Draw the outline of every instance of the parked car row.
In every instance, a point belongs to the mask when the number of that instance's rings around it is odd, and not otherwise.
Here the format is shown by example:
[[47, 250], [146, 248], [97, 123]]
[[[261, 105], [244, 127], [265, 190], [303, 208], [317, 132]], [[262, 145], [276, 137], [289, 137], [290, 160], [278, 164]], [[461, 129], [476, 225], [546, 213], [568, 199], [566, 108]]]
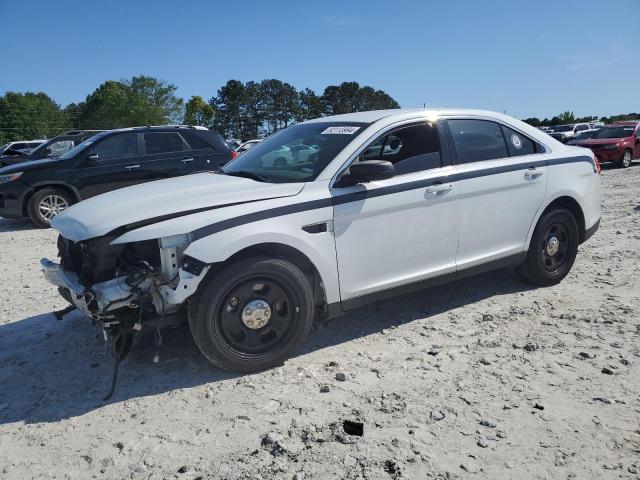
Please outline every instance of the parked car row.
[[29, 217], [37, 226], [47, 227], [53, 217], [77, 202], [111, 190], [149, 181], [216, 169], [233, 158], [235, 153], [231, 152], [218, 132], [201, 127], [179, 126], [163, 126], [159, 127], [140, 127], [103, 131], [79, 131], [67, 132], [42, 144], [31, 152], [1, 157], [0, 176], [0, 217], [11, 218]]
[[640, 159], [640, 121], [628, 121], [626, 122], [617, 122], [606, 126], [595, 132], [589, 139], [578, 141], [577, 146], [584, 147], [591, 149], [600, 163], [615, 163], [622, 168], [628, 168], [634, 159]]

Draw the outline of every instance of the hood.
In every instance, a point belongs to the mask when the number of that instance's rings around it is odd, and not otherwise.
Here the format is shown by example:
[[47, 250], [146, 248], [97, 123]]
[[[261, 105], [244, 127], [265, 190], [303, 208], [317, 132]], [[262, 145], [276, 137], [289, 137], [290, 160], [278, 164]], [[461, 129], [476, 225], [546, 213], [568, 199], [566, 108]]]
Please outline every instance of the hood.
[[297, 194], [303, 189], [304, 183], [275, 184], [259, 182], [249, 179], [211, 173], [200, 173], [151, 182], [114, 191], [80, 202], [61, 213], [53, 219], [52, 226], [66, 238], [73, 241], [80, 241], [101, 236], [120, 228], [124, 230], [133, 224], [137, 227], [175, 217], [235, 204], [292, 196]]
[[37, 160], [33, 160], [26, 157], [9, 156], [0, 158], [0, 175], [37, 170], [53, 166], [59, 161], [59, 159], [53, 158], [45, 158]]
[[579, 146], [587, 147], [595, 145], [608, 145], [620, 143], [629, 137], [624, 137], [622, 138], [607, 138], [595, 139], [593, 138], [584, 140], [579, 142]]

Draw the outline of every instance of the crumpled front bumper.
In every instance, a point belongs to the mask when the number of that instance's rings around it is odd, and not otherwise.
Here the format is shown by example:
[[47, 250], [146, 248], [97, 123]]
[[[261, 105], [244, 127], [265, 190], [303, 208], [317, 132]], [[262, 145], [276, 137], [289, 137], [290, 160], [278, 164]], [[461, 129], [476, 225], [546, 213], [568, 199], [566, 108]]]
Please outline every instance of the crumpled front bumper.
[[116, 278], [87, 288], [80, 284], [78, 277], [74, 272], [65, 271], [62, 266], [44, 257], [40, 262], [45, 279], [52, 284], [69, 290], [71, 299], [77, 308], [91, 318], [98, 318], [117, 308], [132, 306], [134, 298], [131, 288], [126, 282], [126, 277]]

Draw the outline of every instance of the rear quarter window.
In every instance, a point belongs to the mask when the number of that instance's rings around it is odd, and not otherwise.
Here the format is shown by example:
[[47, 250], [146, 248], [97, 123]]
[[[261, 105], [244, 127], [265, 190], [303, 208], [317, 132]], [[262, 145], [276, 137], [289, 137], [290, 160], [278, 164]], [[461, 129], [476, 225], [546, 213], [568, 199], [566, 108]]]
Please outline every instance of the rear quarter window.
[[181, 134], [189, 145], [191, 149], [195, 150], [210, 149], [214, 149], [213, 146], [201, 138], [194, 134], [186, 132], [181, 133]]
[[507, 145], [508, 151], [510, 156], [515, 156], [530, 155], [536, 153], [536, 145], [532, 140], [518, 132], [508, 127], [501, 125]]

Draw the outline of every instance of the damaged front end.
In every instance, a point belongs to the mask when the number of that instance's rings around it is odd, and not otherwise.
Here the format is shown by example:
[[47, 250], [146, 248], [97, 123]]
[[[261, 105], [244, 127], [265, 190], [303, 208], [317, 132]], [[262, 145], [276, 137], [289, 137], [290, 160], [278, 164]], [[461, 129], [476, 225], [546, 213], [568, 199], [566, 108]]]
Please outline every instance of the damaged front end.
[[41, 264], [45, 278], [58, 287], [61, 295], [102, 329], [106, 341], [110, 343], [117, 363], [123, 359], [131, 347], [133, 334], [142, 330], [143, 326], [152, 322], [156, 323], [156, 339], [160, 343], [160, 328], [170, 321], [174, 323], [185, 317], [183, 306], [186, 299], [194, 293], [211, 266], [183, 254], [190, 241], [188, 235], [179, 235], [146, 241], [122, 244], [111, 244], [116, 237], [108, 235], [87, 240], [74, 242], [59, 236], [58, 243], [59, 264], [47, 259], [42, 259]]

